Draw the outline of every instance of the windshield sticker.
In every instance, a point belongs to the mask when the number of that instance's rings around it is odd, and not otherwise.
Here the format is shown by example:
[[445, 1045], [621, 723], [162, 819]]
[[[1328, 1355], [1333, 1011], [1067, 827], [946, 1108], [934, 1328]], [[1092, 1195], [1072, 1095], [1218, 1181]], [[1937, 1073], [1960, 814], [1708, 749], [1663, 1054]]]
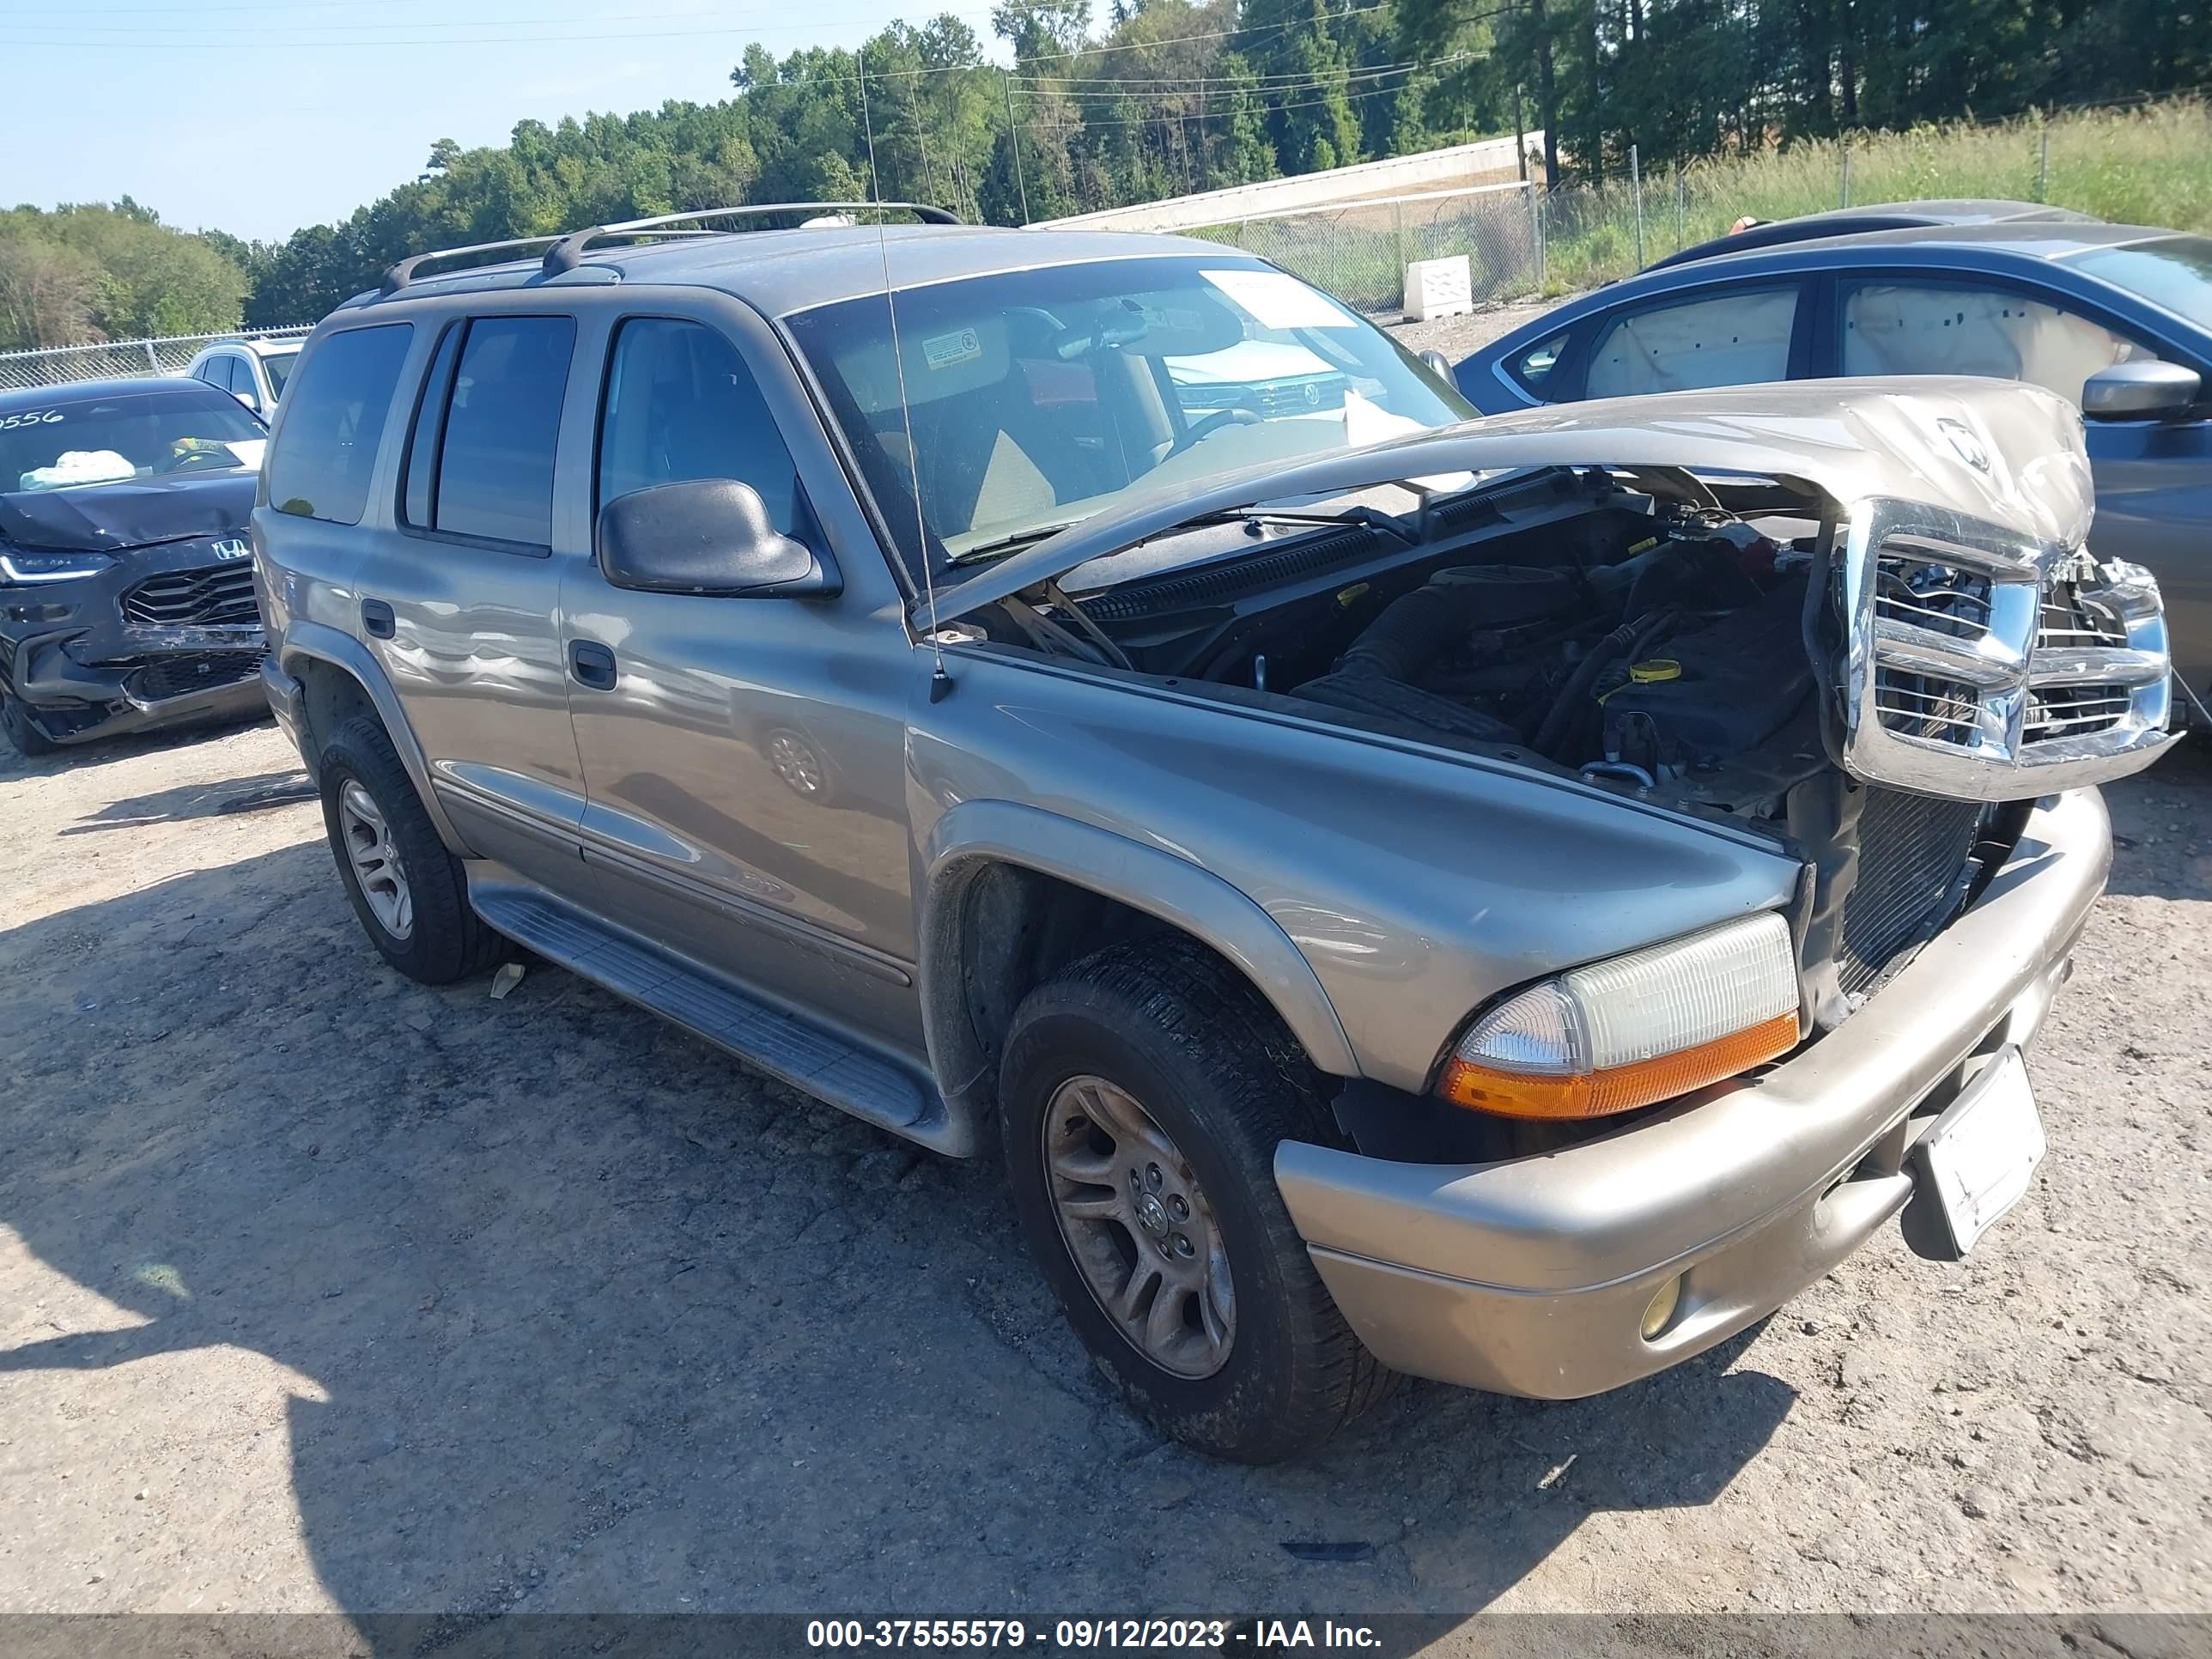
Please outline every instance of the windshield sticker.
[[1200, 275], [1267, 329], [1357, 328], [1358, 322], [1322, 294], [1285, 272], [1237, 270], [1202, 270]]
[[970, 327], [927, 338], [921, 343], [927, 368], [933, 372], [952, 368], [979, 359], [984, 354], [977, 331]]

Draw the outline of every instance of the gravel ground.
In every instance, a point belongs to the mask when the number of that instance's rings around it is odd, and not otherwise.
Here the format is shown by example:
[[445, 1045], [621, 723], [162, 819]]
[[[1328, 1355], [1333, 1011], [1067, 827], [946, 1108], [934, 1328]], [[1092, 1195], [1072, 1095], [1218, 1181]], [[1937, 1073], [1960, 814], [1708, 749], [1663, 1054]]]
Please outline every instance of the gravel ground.
[[1455, 364], [1464, 356], [1565, 302], [1565, 299], [1489, 306], [1464, 315], [1419, 323], [1405, 322], [1394, 325], [1392, 331], [1413, 351], [1438, 350]]
[[[750, 1610], [1242, 1610], [2204, 1609], [2212, 1577], [2212, 1232], [2204, 1174], [2212, 923], [2212, 766], [2193, 751], [2113, 792], [2119, 862], [2033, 1063], [2053, 1147], [2031, 1195], [1965, 1266], [1925, 1264], [1887, 1235], [1765, 1326], [1662, 1377], [1590, 1402], [1547, 1406], [1416, 1385], [1308, 1464], [1259, 1472], [1210, 1465], [1150, 1437], [1114, 1403], [1024, 1260], [993, 1169], [935, 1160], [762, 1079], [580, 981], [542, 965], [499, 1002], [482, 981], [431, 991], [387, 972], [357, 933], [289, 748], [266, 725], [199, 738], [130, 741], [47, 762], [0, 761], [1, 1047], [0, 1146], [0, 1612]], [[1285, 1545], [1355, 1545], [1353, 1561], [1304, 1559]]]

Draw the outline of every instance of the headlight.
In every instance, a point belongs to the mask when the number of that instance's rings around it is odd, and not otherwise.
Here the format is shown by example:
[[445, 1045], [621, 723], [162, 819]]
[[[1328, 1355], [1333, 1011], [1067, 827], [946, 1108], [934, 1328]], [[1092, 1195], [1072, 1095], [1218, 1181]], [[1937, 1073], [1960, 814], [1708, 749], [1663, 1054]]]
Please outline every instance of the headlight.
[[0, 552], [0, 584], [23, 585], [67, 580], [99, 574], [114, 562], [106, 554], [91, 551], [34, 552], [10, 550]]
[[1437, 1086], [1443, 1097], [1474, 1109], [1521, 1118], [1580, 1119], [1632, 1110], [1740, 1073], [1790, 1050], [1799, 1040], [1799, 993], [1789, 927], [1782, 915], [1768, 912], [1569, 972], [1512, 995], [1473, 1021], [1449, 1054]]

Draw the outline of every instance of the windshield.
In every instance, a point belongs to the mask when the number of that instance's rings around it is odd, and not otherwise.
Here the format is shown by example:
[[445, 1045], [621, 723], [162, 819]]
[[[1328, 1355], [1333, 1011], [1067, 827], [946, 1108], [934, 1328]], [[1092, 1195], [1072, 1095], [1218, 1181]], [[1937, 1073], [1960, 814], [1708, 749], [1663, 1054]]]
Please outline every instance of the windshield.
[[85, 397], [58, 388], [51, 398], [0, 410], [0, 489], [38, 491], [136, 479], [184, 471], [258, 465], [266, 428], [232, 396], [196, 382]]
[[2136, 246], [2103, 249], [2075, 257], [2070, 263], [2081, 271], [2127, 291], [2203, 327], [2212, 328], [2212, 238], [2177, 236]]
[[278, 354], [264, 354], [261, 359], [273, 395], [281, 396], [298, 355], [297, 350]]
[[915, 558], [915, 477], [932, 557], [942, 565], [995, 556], [1135, 494], [1192, 487], [1223, 473], [1452, 423], [1475, 412], [1373, 325], [1297, 279], [1232, 253], [1224, 258], [1152, 258], [1035, 269], [908, 289], [896, 295], [898, 349], [892, 351], [887, 306], [881, 295], [824, 306], [787, 319], [905, 552]]

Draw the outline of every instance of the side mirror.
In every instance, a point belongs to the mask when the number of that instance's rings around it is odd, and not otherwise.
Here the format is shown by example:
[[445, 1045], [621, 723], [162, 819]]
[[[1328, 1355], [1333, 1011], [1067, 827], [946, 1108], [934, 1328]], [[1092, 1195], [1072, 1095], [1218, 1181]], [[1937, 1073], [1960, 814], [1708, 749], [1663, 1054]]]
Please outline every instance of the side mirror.
[[1420, 360], [1445, 386], [1457, 391], [1456, 379], [1450, 362], [1439, 351], [1430, 349], [1419, 353]]
[[251, 391], [234, 391], [232, 395], [247, 409], [258, 415], [262, 413], [258, 397]]
[[831, 597], [842, 590], [842, 580], [833, 562], [775, 529], [759, 495], [750, 485], [732, 479], [706, 479], [669, 483], [632, 492], [604, 505], [598, 517], [595, 542], [600, 570], [611, 586], [633, 590], [722, 597]]
[[2203, 380], [2197, 372], [2171, 362], [2144, 361], [2118, 364], [2089, 376], [2083, 387], [2082, 405], [2084, 417], [2093, 420], [2168, 419], [2184, 414], [2200, 400]]

